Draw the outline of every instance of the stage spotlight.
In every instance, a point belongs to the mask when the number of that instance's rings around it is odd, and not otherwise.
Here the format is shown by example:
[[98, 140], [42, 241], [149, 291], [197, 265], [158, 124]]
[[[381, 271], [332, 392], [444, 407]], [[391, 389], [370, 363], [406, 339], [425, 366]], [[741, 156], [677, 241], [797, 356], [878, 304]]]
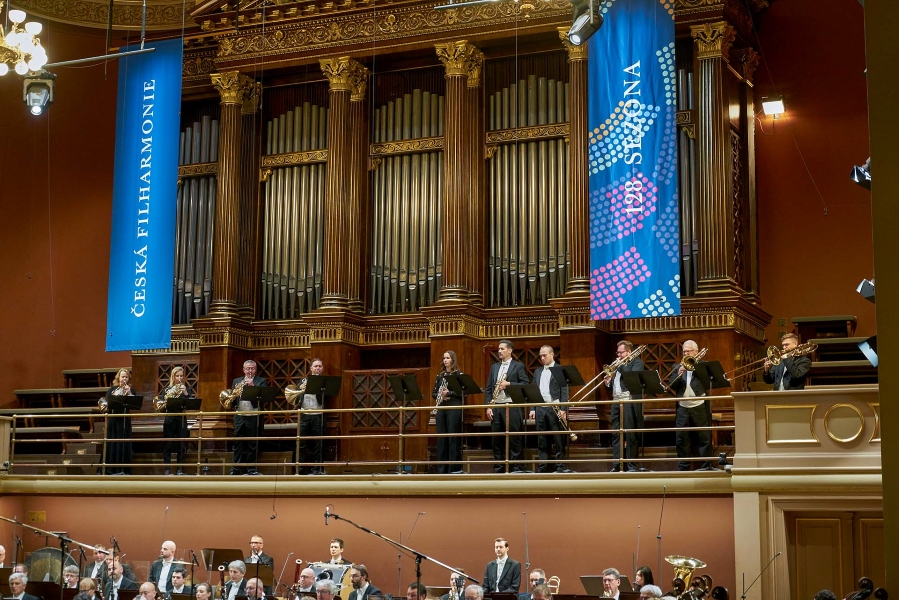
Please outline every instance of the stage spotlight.
[[862, 187], [869, 190], [872, 189], [871, 188], [870, 156], [863, 166], [854, 166], [851, 173], [850, 177], [853, 182]]
[[876, 335], [875, 335], [862, 342], [858, 343], [857, 346], [874, 367], [878, 367], [877, 344]]
[[766, 97], [762, 97], [762, 107], [766, 116], [772, 116], [775, 120], [781, 115], [785, 113], [785, 108], [783, 100], [783, 96], [779, 95], [778, 96]]
[[600, 12], [601, 4], [601, 0], [572, 0], [573, 8], [573, 23], [567, 35], [569, 42], [574, 45], [578, 46], [584, 43], [601, 28], [604, 20]]
[[873, 279], [871, 280], [863, 279], [858, 286], [856, 291], [865, 299], [875, 304], [875, 284]]
[[54, 98], [54, 82], [56, 75], [43, 71], [33, 76], [24, 78], [24, 95], [23, 99], [25, 103], [30, 109], [31, 113], [36, 116], [42, 114], [47, 106], [53, 102]]

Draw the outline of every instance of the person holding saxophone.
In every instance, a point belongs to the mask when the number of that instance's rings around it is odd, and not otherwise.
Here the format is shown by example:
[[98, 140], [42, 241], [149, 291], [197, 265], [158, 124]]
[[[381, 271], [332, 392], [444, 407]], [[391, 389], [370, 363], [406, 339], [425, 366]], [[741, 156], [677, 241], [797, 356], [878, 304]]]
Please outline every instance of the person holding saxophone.
[[[523, 446], [524, 442], [523, 436], [514, 435], [524, 430], [524, 418], [523, 409], [516, 407], [493, 408], [494, 406], [511, 404], [512, 400], [505, 391], [510, 385], [527, 385], [529, 381], [524, 365], [511, 357], [514, 347], [510, 340], [502, 339], [499, 344], [498, 355], [501, 361], [491, 365], [485, 396], [488, 407], [486, 411], [487, 417], [491, 422], [491, 431], [495, 434], [492, 441], [494, 460], [494, 473], [506, 472], [504, 461], [506, 456], [506, 436], [500, 435], [506, 432], [508, 422], [509, 443], [509, 460], [517, 461], [524, 458]], [[521, 464], [512, 464], [510, 472], [517, 473], [526, 472]]]
[[[185, 441], [175, 441], [171, 438], [186, 438], [189, 434], [187, 426], [187, 420], [185, 415], [166, 415], [163, 424], [163, 437], [166, 441], [163, 450], [163, 462], [165, 466], [165, 475], [170, 475], [171, 453], [176, 452], [177, 475], [184, 475], [183, 468], [185, 449]], [[161, 395], [154, 400], [154, 406], [159, 413], [177, 412], [169, 409], [168, 400], [181, 397], [193, 397], [193, 392], [185, 383], [185, 372], [182, 366], [174, 366], [171, 371], [169, 384], [163, 391]]]
[[[461, 440], [463, 416], [463, 410], [435, 410], [437, 434], [455, 434], [437, 438], [437, 460], [441, 462], [438, 466], [438, 474], [457, 474], [464, 473], [461, 463], [462, 457], [462, 447]], [[436, 378], [432, 394], [437, 406], [464, 406], [464, 396], [450, 390], [446, 382], [445, 375], [454, 375], [459, 373], [456, 353], [452, 350], [447, 350], [442, 356], [442, 367]]]

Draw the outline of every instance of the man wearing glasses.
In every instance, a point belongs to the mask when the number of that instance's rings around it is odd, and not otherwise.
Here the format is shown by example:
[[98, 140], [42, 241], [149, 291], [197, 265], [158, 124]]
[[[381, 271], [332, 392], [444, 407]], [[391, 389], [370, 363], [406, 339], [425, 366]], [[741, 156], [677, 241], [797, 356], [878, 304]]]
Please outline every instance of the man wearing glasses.
[[316, 585], [316, 596], [318, 600], [329, 600], [338, 595], [339, 589], [336, 583], [329, 579], [319, 581]]
[[297, 592], [310, 592], [315, 595], [315, 573], [312, 569], [307, 567], [302, 570], [299, 579]]
[[529, 592], [524, 592], [519, 594], [519, 600], [533, 600], [534, 589], [539, 585], [544, 585], [546, 578], [544, 570], [538, 568], [531, 571], [529, 575]]
[[371, 595], [379, 596], [382, 595], [382, 591], [369, 583], [369, 572], [364, 564], [357, 564], [351, 570], [351, 579], [353, 590], [350, 595], [348, 600], [366, 600]]
[[619, 597], [620, 573], [615, 568], [610, 568], [603, 571], [604, 597], [609, 597], [617, 600]]
[[155, 600], [157, 592], [154, 584], [150, 582], [146, 582], [141, 585], [139, 589], [139, 597], [135, 600]]

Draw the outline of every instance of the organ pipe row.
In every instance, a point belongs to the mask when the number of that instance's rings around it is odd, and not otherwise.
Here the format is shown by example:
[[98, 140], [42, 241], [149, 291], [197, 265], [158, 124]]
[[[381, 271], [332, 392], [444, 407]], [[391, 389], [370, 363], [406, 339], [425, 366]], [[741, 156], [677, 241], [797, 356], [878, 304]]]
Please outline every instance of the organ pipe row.
[[[540, 139], [536, 141], [519, 141], [501, 144], [488, 164], [488, 187], [490, 216], [488, 272], [489, 306], [504, 306], [541, 304], [564, 293], [568, 279], [567, 192], [568, 148], [564, 139]], [[493, 131], [568, 122], [568, 84], [532, 75], [489, 96], [488, 130]]]
[[[179, 324], [187, 323], [192, 319], [208, 314], [211, 299], [213, 272], [213, 248], [217, 182], [214, 174], [185, 178], [177, 193], [177, 206], [173, 314], [173, 322]], [[219, 123], [207, 115], [180, 132], [179, 166], [216, 162], [218, 158]]]
[[[414, 311], [435, 302], [442, 283], [442, 264], [441, 205], [443, 174], [443, 151], [428, 151], [385, 156], [374, 172], [372, 182], [372, 239], [370, 277], [371, 285], [370, 312], [375, 313], [390, 313]], [[440, 136], [444, 135], [444, 97], [417, 89], [374, 110], [373, 139], [376, 144]]]
[[[264, 216], [261, 312], [263, 319], [291, 319], [316, 309], [321, 301], [324, 239], [324, 203], [326, 180], [325, 162], [318, 162], [274, 169], [264, 187]], [[327, 148], [327, 109], [307, 102], [267, 122], [266, 155], [270, 155], [317, 150]]]

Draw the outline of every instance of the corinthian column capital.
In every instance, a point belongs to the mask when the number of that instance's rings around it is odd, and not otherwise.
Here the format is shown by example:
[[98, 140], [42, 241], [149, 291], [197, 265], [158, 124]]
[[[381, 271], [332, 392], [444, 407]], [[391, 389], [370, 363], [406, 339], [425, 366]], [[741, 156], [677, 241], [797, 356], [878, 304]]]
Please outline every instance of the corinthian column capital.
[[477, 47], [465, 40], [459, 40], [454, 42], [434, 44], [439, 59], [444, 64], [446, 71], [446, 77], [468, 77], [468, 87], [479, 87], [480, 79], [484, 58], [484, 54]]
[[586, 61], [588, 58], [588, 48], [587, 44], [575, 45], [570, 42], [568, 38], [568, 33], [571, 27], [565, 26], [556, 28], [563, 45], [566, 49], [568, 53], [568, 62], [581, 61]]
[[[354, 92], [354, 87], [358, 87], [361, 78], [363, 87], [362, 95], [364, 96], [364, 86], [367, 81], [367, 70], [358, 62], [352, 59], [348, 56], [341, 57], [326, 59], [320, 59], [320, 64], [322, 72], [329, 79], [329, 89], [332, 91], [339, 91]], [[363, 70], [366, 75], [362, 76]]]
[[358, 63], [355, 63], [359, 66], [350, 77], [351, 93], [351, 102], [358, 102], [365, 99], [370, 72], [369, 70]]
[[721, 58], [727, 60], [729, 51], [736, 34], [735, 29], [726, 22], [707, 23], [691, 26], [691, 34], [697, 44], [698, 50], [697, 56], [701, 60]]
[[244, 100], [250, 97], [257, 92], [256, 84], [253, 79], [236, 71], [228, 71], [230, 72], [215, 73], [211, 74], [212, 83], [220, 95], [222, 104], [232, 104], [243, 105]]

